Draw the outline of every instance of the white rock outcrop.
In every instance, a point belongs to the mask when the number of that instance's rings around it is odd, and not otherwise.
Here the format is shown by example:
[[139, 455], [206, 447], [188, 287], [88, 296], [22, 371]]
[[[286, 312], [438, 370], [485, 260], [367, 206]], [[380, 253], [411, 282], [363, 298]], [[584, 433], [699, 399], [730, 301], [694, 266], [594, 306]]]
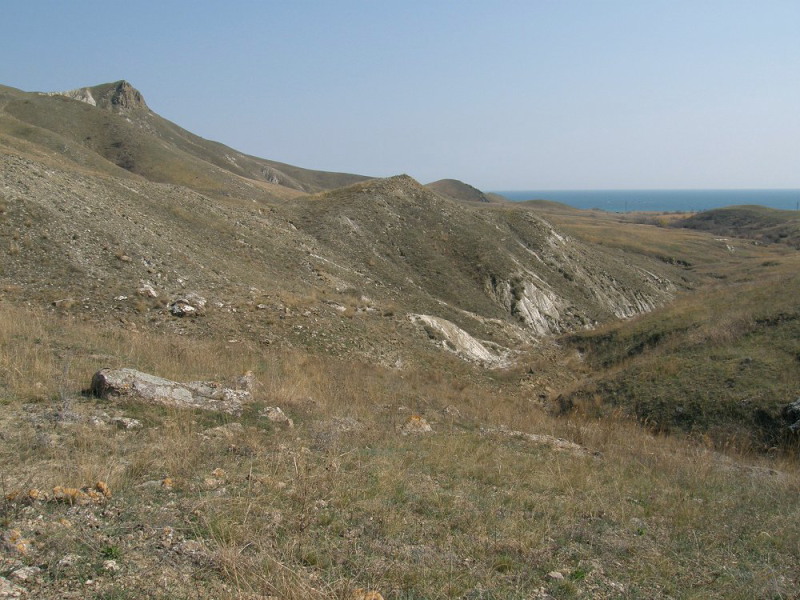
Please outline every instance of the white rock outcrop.
[[128, 368], [120, 369], [102, 369], [92, 377], [91, 392], [98, 397], [106, 399], [123, 398], [181, 408], [196, 408], [223, 412], [236, 415], [241, 414], [243, 404], [251, 400], [251, 392], [245, 389], [237, 389], [225, 386], [217, 382], [196, 382], [180, 383]]
[[463, 358], [490, 367], [501, 367], [508, 365], [508, 358], [506, 353], [492, 351], [487, 346], [453, 323], [443, 318], [421, 314], [412, 314], [408, 317], [415, 323], [422, 323], [440, 337], [443, 347], [457, 354]]

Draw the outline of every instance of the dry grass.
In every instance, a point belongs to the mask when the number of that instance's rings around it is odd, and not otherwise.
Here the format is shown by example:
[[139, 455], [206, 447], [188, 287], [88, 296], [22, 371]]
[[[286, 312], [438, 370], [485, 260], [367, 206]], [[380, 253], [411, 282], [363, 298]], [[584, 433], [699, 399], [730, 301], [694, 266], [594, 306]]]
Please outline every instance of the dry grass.
[[797, 369], [799, 321], [797, 256], [785, 256], [781, 262], [765, 267], [759, 262], [749, 262], [739, 267], [737, 278], [730, 277], [702, 290], [682, 295], [666, 308], [623, 323], [612, 323], [593, 331], [577, 334], [569, 340], [585, 352], [584, 379], [563, 391], [562, 403], [581, 407], [588, 413], [602, 414], [607, 407], [617, 407], [662, 431], [684, 431], [699, 436], [711, 435], [722, 448], [734, 445], [764, 449], [792, 442], [781, 415], [782, 408], [796, 399], [800, 373]]
[[[115, 495], [105, 506], [72, 507], [48, 502], [35, 502], [33, 511], [8, 500], [2, 506], [3, 524], [35, 542], [23, 562], [42, 566], [49, 577], [37, 588], [41, 598], [85, 590], [84, 579], [95, 580], [94, 597], [349, 598], [354, 588], [377, 589], [387, 598], [623, 598], [791, 598], [800, 583], [800, 517], [796, 500], [800, 485], [796, 459], [721, 454], [679, 438], [655, 437], [626, 420], [551, 419], [502, 385], [450, 375], [401, 372], [287, 351], [261, 352], [243, 345], [90, 328], [84, 323], [2, 306], [0, 347], [5, 403], [0, 429], [0, 458], [4, 491], [61, 485], [78, 488], [106, 480]], [[241, 417], [242, 429], [213, 433], [231, 417], [130, 404], [116, 405], [78, 395], [94, 368], [104, 364], [134, 366], [180, 380], [232, 375], [249, 368], [256, 369], [261, 385], [255, 406]], [[599, 454], [576, 454], [512, 436], [482, 434], [481, 427], [500, 426], [570, 439]], [[104, 412], [137, 417], [145, 428], [129, 431], [91, 425], [91, 417]], [[266, 403], [279, 403], [297, 423], [286, 430], [258, 418], [256, 409]], [[403, 436], [397, 427], [415, 412], [432, 422], [435, 434]], [[101, 567], [113, 555], [123, 568], [112, 576]], [[78, 554], [77, 566], [63, 566], [63, 557]]]

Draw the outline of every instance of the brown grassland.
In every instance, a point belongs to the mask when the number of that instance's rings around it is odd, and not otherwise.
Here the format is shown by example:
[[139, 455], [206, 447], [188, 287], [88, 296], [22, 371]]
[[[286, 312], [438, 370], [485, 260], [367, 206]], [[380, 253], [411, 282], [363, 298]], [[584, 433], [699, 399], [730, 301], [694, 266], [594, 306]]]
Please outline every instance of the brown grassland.
[[[672, 215], [616, 215], [546, 203], [478, 202], [475, 188], [449, 180], [442, 196], [405, 175], [386, 179], [313, 171], [248, 156], [196, 136], [150, 112], [126, 82], [92, 87], [98, 97], [121, 90], [124, 104], [112, 108], [0, 87], [0, 596], [39, 599], [421, 600], [426, 599], [800, 599], [800, 479], [798, 441], [780, 412], [800, 391], [800, 257], [795, 216], [749, 207], [694, 218]], [[241, 416], [92, 397], [88, 392], [93, 374], [103, 367], [126, 367], [178, 381], [230, 380], [251, 370], [257, 383]], [[450, 337], [417, 321], [434, 315], [496, 360], [470, 364]], [[208, 301], [199, 316], [178, 318], [169, 307], [198, 294]], [[293, 426], [266, 418], [267, 407], [281, 407]]]
[[[99, 328], [76, 319], [0, 304], [0, 369], [5, 373], [0, 426], [4, 531], [15, 531], [30, 544], [14, 563], [9, 551], [2, 575], [10, 576], [23, 565], [39, 567], [36, 598], [350, 598], [360, 588], [377, 590], [388, 598], [793, 598], [800, 583], [800, 522], [797, 499], [800, 488], [796, 456], [725, 453], [677, 436], [654, 435], [625, 418], [550, 417], [501, 378], [471, 378], [443, 369], [406, 373], [294, 351], [233, 347], [224, 340], [199, 340]], [[230, 376], [252, 368], [259, 382], [256, 403], [239, 418], [126, 404], [116, 405], [81, 395], [93, 372], [103, 366], [131, 366], [180, 380]], [[14, 490], [91, 486], [97, 481], [108, 482], [114, 497], [99, 506], [13, 499]], [[589, 452], [572, 452], [503, 432], [502, 428], [551, 435], [582, 444]], [[278, 403], [296, 423], [290, 430], [257, 418], [258, 407]], [[91, 417], [105, 414], [139, 418], [145, 427], [132, 431], [94, 424]], [[397, 429], [414, 412], [433, 424], [434, 434], [405, 437]], [[244, 427], [217, 429], [237, 421]]]

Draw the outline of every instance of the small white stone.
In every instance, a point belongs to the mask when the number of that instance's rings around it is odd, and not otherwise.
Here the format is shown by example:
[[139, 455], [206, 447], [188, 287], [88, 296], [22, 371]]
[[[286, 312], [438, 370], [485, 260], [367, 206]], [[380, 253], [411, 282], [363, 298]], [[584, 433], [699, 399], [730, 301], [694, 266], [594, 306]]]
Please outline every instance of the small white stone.
[[401, 435], [417, 435], [429, 433], [433, 433], [431, 425], [422, 417], [418, 415], [412, 415], [400, 429]]
[[103, 561], [103, 570], [114, 573], [119, 571], [120, 567], [116, 560], [111, 559]]
[[80, 561], [80, 556], [73, 554], [67, 554], [58, 561], [57, 566], [61, 568], [71, 567], [76, 564]]
[[159, 297], [157, 292], [152, 285], [148, 284], [143, 284], [137, 291], [137, 295], [152, 298]]
[[20, 582], [26, 581], [32, 578], [36, 575], [41, 572], [41, 568], [34, 566], [25, 566], [27, 567], [22, 567], [12, 572], [9, 577], [13, 580]]
[[124, 417], [113, 417], [110, 422], [119, 428], [127, 430], [136, 429], [143, 427], [141, 421], [132, 418]]
[[0, 598], [20, 598], [25, 591], [24, 589], [16, 585], [9, 581], [4, 577], [0, 577]]
[[285, 425], [291, 429], [293, 426], [293, 421], [287, 416], [285, 414], [280, 407], [268, 406], [259, 412], [259, 416], [266, 418], [272, 422]]

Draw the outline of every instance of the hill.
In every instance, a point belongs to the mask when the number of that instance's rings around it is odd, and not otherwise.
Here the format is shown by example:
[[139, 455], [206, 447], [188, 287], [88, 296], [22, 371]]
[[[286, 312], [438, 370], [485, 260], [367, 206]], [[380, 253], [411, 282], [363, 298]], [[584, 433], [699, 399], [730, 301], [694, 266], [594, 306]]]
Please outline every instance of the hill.
[[123, 170], [154, 182], [175, 184], [215, 196], [235, 194], [242, 197], [279, 198], [341, 186], [366, 179], [362, 176], [313, 171], [245, 155], [221, 144], [203, 139], [164, 119], [149, 109], [141, 93], [124, 80], [55, 94], [26, 93], [6, 87], [0, 89], [0, 133], [7, 143], [26, 150], [31, 143], [37, 151], [124, 178]]
[[425, 186], [439, 194], [455, 200], [466, 202], [480, 202], [484, 203], [501, 202], [505, 201], [505, 199], [495, 194], [486, 194], [474, 187], [470, 185], [460, 181], [452, 179], [443, 179], [425, 185]]
[[[767, 245], [547, 203], [489, 203], [449, 197], [403, 175], [382, 179], [316, 172], [251, 157], [193, 135], [155, 115], [134, 87], [120, 81], [51, 96], [0, 87], [0, 459], [4, 467], [0, 500], [0, 595], [36, 598], [335, 598], [350, 600], [406, 598], [790, 598], [800, 586], [797, 437], [792, 431], [798, 384], [798, 252], [785, 245]], [[92, 376], [100, 370], [135, 369], [145, 374], [113, 393], [105, 393]]]
[[[0, 97], [5, 209], [2, 230], [11, 254], [4, 270], [8, 297], [27, 297], [61, 310], [85, 310], [105, 320], [111, 316], [142, 328], [146, 325], [234, 334], [249, 319], [240, 312], [243, 307], [264, 306], [267, 314], [280, 316], [279, 324], [246, 323], [252, 339], [318, 346], [321, 338], [307, 339], [307, 329], [284, 330], [297, 316], [287, 304], [298, 304], [314, 314], [318, 329], [338, 331], [321, 345], [329, 352], [352, 351], [393, 361], [414, 361], [421, 341], [471, 361], [498, 366], [541, 337], [647, 311], [671, 298], [676, 289], [669, 267], [633, 254], [623, 259], [591, 248], [565, 236], [525, 207], [456, 201], [403, 176], [378, 181], [356, 176], [315, 172], [241, 155], [228, 147], [203, 140], [154, 114], [136, 89], [124, 81], [54, 94], [32, 94], [4, 88]], [[189, 291], [214, 300], [199, 323], [175, 322], [164, 302], [173, 301]], [[367, 324], [342, 323], [341, 310], [363, 312]], [[144, 301], [136, 292], [145, 285], [154, 288], [160, 300]], [[461, 182], [454, 189], [480, 192]], [[404, 335], [394, 339], [398, 320]], [[390, 312], [391, 319], [372, 318]]]
[[[3, 87], [2, 187], [0, 233], [8, 251], [2, 268], [3, 298], [14, 303], [32, 303], [58, 314], [84, 317], [137, 330], [173, 331], [192, 336], [221, 337], [394, 365], [433, 365], [458, 372], [463, 364], [516, 369], [547, 340], [608, 324], [623, 336], [638, 336], [632, 317], [655, 311], [651, 319], [661, 320], [675, 298], [699, 299], [710, 285], [743, 301], [737, 282], [743, 275], [769, 288], [781, 283], [759, 264], [793, 265], [794, 258], [692, 231], [632, 222], [623, 216], [541, 202], [495, 204], [464, 201], [472, 186], [448, 183], [448, 189], [462, 190], [458, 201], [404, 176], [372, 180], [361, 178], [357, 183], [309, 195], [287, 185], [258, 181], [220, 166], [223, 146], [197, 138], [151, 113], [141, 94], [124, 81], [55, 95], [28, 94]], [[762, 409], [774, 421], [791, 398], [783, 387], [746, 410], [683, 418], [685, 429], [703, 431], [716, 427], [765, 439], [753, 414]], [[559, 368], [557, 360], [524, 382], [536, 397], [585, 397], [591, 388], [577, 392], [578, 371]], [[206, 299], [202, 318], [176, 319], [172, 306], [190, 293]], [[120, 167], [115, 140], [121, 130], [136, 141], [129, 170]], [[653, 414], [618, 400], [628, 396], [612, 385], [602, 394], [643, 420], [653, 421]], [[593, 381], [608, 379], [608, 367], [621, 374], [615, 359], [599, 358], [584, 376]], [[745, 381], [735, 394], [720, 385], [707, 393], [709, 406], [750, 393]], [[772, 293], [776, 302], [765, 314], [794, 314], [789, 297]], [[315, 187], [330, 176], [298, 169], [306, 187]], [[176, 184], [191, 169], [202, 171], [205, 183]], [[171, 183], [161, 181], [167, 164]]]
[[718, 235], [753, 239], [763, 243], [781, 243], [800, 249], [800, 215], [795, 211], [784, 211], [761, 206], [733, 206], [701, 212], [686, 218], [673, 222], [673, 226], [711, 232]]

